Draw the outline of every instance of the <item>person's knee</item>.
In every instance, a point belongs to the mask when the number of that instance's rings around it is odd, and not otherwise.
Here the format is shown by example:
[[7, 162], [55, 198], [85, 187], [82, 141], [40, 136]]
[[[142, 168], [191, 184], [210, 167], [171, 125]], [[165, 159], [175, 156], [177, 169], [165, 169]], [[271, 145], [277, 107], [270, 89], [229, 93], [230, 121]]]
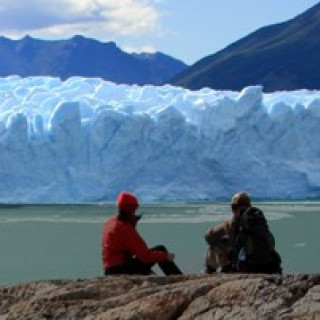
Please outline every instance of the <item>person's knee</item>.
[[150, 250], [157, 251], [161, 251], [168, 252], [167, 248], [163, 245], [159, 245], [154, 247]]

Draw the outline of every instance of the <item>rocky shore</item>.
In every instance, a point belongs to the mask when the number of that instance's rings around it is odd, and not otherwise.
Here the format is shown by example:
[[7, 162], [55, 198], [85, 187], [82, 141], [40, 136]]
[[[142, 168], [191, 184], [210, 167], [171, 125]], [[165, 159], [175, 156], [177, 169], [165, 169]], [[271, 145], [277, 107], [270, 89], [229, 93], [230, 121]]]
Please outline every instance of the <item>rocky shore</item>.
[[208, 275], [195, 275], [168, 277], [146, 276], [120, 276], [79, 280], [73, 281], [61, 280], [32, 282], [0, 289], [0, 320], [21, 319], [27, 320], [48, 319], [85, 319], [89, 320], [104, 319], [129, 319], [133, 320], [152, 319], [164, 320], [169, 319], [239, 319], [252, 320], [275, 319], [279, 320], [298, 319], [320, 319], [320, 275], [291, 275], [277, 276], [271, 275], [219, 274], [214, 276]]

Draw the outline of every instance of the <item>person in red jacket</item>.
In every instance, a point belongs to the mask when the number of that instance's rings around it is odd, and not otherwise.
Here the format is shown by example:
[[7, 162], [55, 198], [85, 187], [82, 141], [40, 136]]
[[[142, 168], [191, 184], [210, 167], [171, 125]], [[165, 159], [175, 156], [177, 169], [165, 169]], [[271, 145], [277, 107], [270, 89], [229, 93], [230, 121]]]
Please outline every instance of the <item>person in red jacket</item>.
[[129, 192], [124, 191], [120, 193], [117, 200], [118, 210], [118, 214], [107, 220], [104, 226], [102, 236], [102, 258], [105, 275], [120, 274], [141, 274], [146, 275], [152, 272], [151, 268], [157, 263], [165, 275], [178, 274], [183, 274], [173, 261], [175, 256], [173, 253], [169, 253], [164, 246], [158, 246], [149, 250], [145, 242], [136, 229], [136, 225], [141, 216], [135, 214], [139, 205], [136, 196]]

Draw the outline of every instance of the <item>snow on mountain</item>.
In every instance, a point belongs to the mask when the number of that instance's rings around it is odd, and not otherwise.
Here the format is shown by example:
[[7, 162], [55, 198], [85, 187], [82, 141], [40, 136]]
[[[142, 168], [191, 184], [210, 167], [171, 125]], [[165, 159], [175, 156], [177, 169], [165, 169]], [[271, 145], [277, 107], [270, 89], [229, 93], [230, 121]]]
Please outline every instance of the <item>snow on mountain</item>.
[[11, 203], [67, 203], [113, 201], [120, 190], [132, 190], [144, 201], [174, 201], [216, 199], [229, 199], [234, 192], [245, 189], [255, 198], [282, 199], [315, 198], [320, 196], [320, 91], [301, 90], [290, 92], [263, 93], [263, 88], [259, 86], [245, 88], [240, 92], [206, 90], [190, 91], [179, 87], [165, 86], [138, 86], [118, 85], [95, 78], [72, 77], [64, 82], [57, 78], [45, 77], [20, 78], [16, 75], [0, 79], [0, 202]]

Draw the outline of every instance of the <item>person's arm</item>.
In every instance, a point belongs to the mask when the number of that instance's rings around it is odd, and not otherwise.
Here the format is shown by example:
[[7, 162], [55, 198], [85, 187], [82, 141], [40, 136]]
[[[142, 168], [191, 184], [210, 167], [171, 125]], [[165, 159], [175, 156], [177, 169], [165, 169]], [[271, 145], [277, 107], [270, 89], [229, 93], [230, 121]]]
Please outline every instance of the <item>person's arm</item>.
[[131, 254], [136, 256], [139, 260], [146, 263], [150, 263], [161, 262], [171, 260], [171, 258], [168, 253], [167, 253], [163, 251], [156, 251], [150, 250], [147, 246], [145, 242], [135, 228], [131, 226], [128, 226], [126, 232], [126, 245], [128, 250]]

